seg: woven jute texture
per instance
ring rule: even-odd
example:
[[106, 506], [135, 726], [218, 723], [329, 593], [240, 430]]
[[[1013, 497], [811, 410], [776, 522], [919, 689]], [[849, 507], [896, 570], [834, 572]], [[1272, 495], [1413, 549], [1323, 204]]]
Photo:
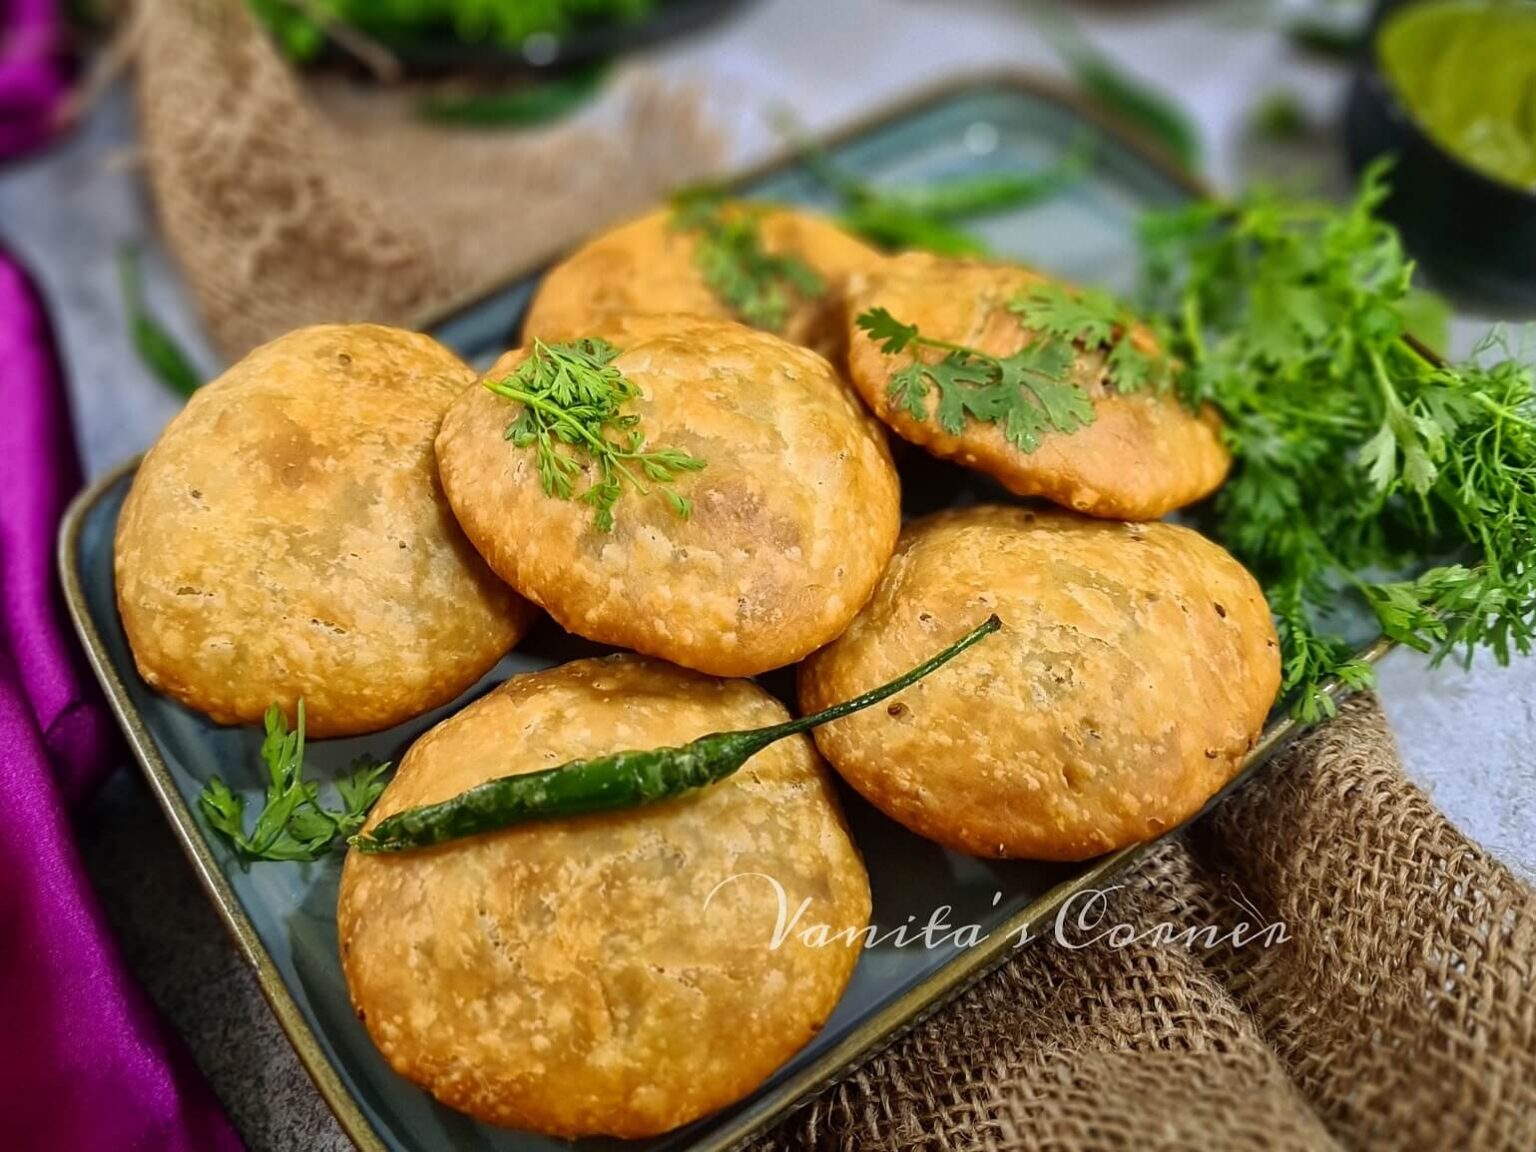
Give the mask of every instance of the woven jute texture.
[[426, 123], [413, 111], [418, 91], [373, 89], [333, 78], [303, 82], [283, 61], [238, 0], [139, 0], [135, 52], [141, 135], [158, 218], [219, 349], [232, 358], [303, 323], [361, 321], [407, 324], [482, 291], [560, 251], [596, 227], [644, 208], [675, 186], [708, 175], [718, 162], [722, 145], [692, 89], [665, 85], [642, 70], [618, 76], [601, 101], [569, 126], [524, 133], [448, 129]]
[[[1076, 904], [1058, 941], [1051, 924], [990, 976], [777, 1130], [760, 1148], [958, 1150], [1002, 1148], [1065, 1152], [1113, 1149], [1526, 1152], [1536, 1148], [1536, 894], [1457, 832], [1404, 776], [1377, 702], [1361, 695], [1180, 839], [1158, 849], [1123, 882], [1092, 931], [1078, 928], [1087, 905]], [[1285, 941], [1250, 933], [1241, 945], [1143, 941], [1118, 948], [1088, 941], [1120, 922], [1144, 933], [1165, 921], [1175, 928], [1285, 925]]]

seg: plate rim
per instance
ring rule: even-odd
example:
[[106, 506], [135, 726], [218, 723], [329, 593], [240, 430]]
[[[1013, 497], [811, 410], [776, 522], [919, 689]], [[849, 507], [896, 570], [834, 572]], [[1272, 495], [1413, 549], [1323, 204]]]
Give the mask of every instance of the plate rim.
[[[810, 138], [819, 147], [830, 149], [952, 98], [989, 89], [1012, 89], [1062, 106], [1104, 134], [1194, 198], [1211, 200], [1215, 189], [1185, 169], [1128, 121], [1092, 103], [1082, 94], [1056, 78], [1021, 69], [1004, 67], [945, 77], [856, 116]], [[500, 295], [524, 278], [556, 261], [596, 233], [594, 229], [572, 243], [556, 243], [544, 248], [527, 262], [501, 276], [489, 286], [473, 288], [414, 314], [405, 327], [426, 332]], [[799, 163], [804, 148], [788, 144], [760, 161], [732, 171], [717, 180], [704, 181], [727, 190], [763, 180]], [[623, 221], [621, 216], [596, 228], [607, 228]]]
[[[182, 798], [153, 737], [129, 697], [88, 607], [79, 565], [81, 533], [87, 517], [112, 488], [136, 471], [145, 456], [140, 453], [105, 472], [70, 500], [59, 526], [56, 557], [65, 605], [89, 665], [183, 851], [294, 1050], [346, 1135], [364, 1152], [391, 1152], [326, 1054], [220, 868], [192, 809]], [[1245, 784], [1270, 757], [1308, 725], [1287, 714], [1269, 721], [1237, 774], [1198, 813], [1151, 840], [1124, 848], [1091, 862], [1083, 871], [1045, 891], [993, 931], [982, 943], [967, 949], [871, 1015], [805, 1067], [773, 1089], [773, 1104], [759, 1115], [749, 1107], [722, 1120], [688, 1147], [688, 1152], [733, 1152], [877, 1055], [1001, 965], [1018, 946], [1010, 942], [1045, 922], [1076, 894], [1127, 870]], [[985, 89], [1014, 89], [1067, 107], [1196, 197], [1210, 199], [1210, 189], [1117, 121], [1059, 83], [1019, 70], [1008, 69], [946, 79], [854, 119], [817, 139], [832, 147], [946, 100]], [[410, 326], [427, 330], [501, 293], [566, 250], [564, 246], [505, 276], [490, 288], [478, 289], [414, 319]], [[724, 188], [752, 182], [795, 164], [799, 151], [788, 150], [722, 181]], [[1373, 665], [1396, 644], [1382, 635], [1358, 652], [1360, 659]], [[1343, 698], [1346, 688], [1335, 679], [1322, 688], [1331, 699]], [[753, 1102], [755, 1091], [737, 1104]]]

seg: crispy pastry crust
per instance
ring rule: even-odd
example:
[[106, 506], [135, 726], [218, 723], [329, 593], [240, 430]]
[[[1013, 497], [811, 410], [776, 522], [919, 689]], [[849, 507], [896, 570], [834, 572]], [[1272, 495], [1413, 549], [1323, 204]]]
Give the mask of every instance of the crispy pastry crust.
[[[598, 532], [589, 505], [544, 493], [532, 448], [516, 448], [503, 437], [519, 406], [482, 388], [469, 389], [449, 410], [436, 443], [443, 488], [468, 536], [499, 575], [573, 633], [719, 675], [753, 675], [797, 660], [837, 636], [867, 600], [899, 532], [899, 486], [882, 429], [825, 359], [814, 353], [735, 323], [676, 316], [631, 318], [598, 332], [624, 350], [615, 362], [644, 394], [629, 405], [650, 445], [682, 449], [707, 462], [703, 471], [681, 475], [676, 489], [694, 504], [690, 519], [681, 519], [660, 497], [627, 490], [615, 510], [614, 532]], [[527, 356], [522, 349], [504, 355], [488, 375], [505, 377]]]
[[118, 604], [139, 671], [150, 685], [225, 724], [254, 722], [274, 700], [289, 708], [304, 697], [309, 730], [316, 738], [381, 730], [450, 700], [484, 674], [525, 632], [534, 610], [494, 576], [457, 528], [437, 480], [431, 445], [444, 410], [474, 379], [473, 371], [430, 338], [376, 325], [304, 328], [258, 349], [195, 394], [144, 460], [120, 515], [115, 552]]
[[[400, 856], [348, 854], [337, 915], [342, 960], [353, 1003], [377, 1046], [395, 1070], [453, 1107], [489, 1122], [570, 1137], [595, 1134], [636, 1137], [668, 1131], [742, 1098], [814, 1036], [841, 996], [861, 950], [844, 940], [817, 946], [800, 935], [811, 924], [859, 933], [870, 921], [868, 876], [846, 830], [827, 770], [808, 737], [776, 743], [723, 782], [675, 800], [619, 813], [531, 824]], [[789, 718], [781, 705], [749, 681], [721, 681], [640, 657], [622, 654], [517, 677], [420, 738], [370, 817], [372, 823], [412, 805], [440, 801], [488, 779], [626, 749], [676, 745], [713, 731], [774, 723]], [[779, 898], [766, 876], [782, 885], [790, 918], [804, 899], [807, 909], [776, 949]]]
[[915, 832], [963, 852], [983, 856], [1079, 860], [1156, 835], [1194, 813], [1233, 776], [1259, 734], [1279, 687], [1278, 641], [1262, 592], [1251, 576], [1221, 548], [1189, 529], [1161, 523], [1123, 524], [1013, 507], [980, 506], [946, 512], [909, 524], [874, 597], [845, 634], [800, 666], [800, 707], [807, 713], [875, 687], [952, 642], [994, 610], [1004, 629], [889, 702], [818, 729], [815, 741], [839, 773], [877, 807]]

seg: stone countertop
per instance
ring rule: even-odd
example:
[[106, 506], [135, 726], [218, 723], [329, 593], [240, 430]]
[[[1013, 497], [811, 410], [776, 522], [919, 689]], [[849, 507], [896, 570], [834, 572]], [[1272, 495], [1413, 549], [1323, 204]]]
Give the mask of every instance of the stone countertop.
[[[216, 362], [155, 237], [151, 211], [134, 161], [132, 103], [122, 89], [111, 92], [77, 134], [41, 156], [0, 171], [0, 237], [34, 270], [51, 305], [66, 366], [81, 452], [92, 477], [148, 446], [179, 403], [143, 370], [127, 340], [112, 259], [125, 242], [144, 247], [149, 302], [204, 365]], [[86, 859], [128, 959], [207, 1075], [253, 1152], [342, 1152], [352, 1147], [317, 1094], [223, 931], [138, 772], [117, 773], [81, 824]], [[830, 128], [943, 78], [1008, 67], [1055, 72], [1055, 61], [1010, 0], [765, 0], [736, 21], [649, 57], [658, 71], [704, 83], [733, 140], [733, 162], [744, 165], [778, 147], [766, 112], [786, 108], [812, 131]], [[1434, 669], [1414, 653], [1396, 652], [1381, 668], [1381, 693], [1411, 774], [1461, 828], [1529, 879], [1536, 874], [1536, 660]], [[1340, 69], [1299, 55], [1243, 6], [1172, 3], [1121, 9], [1090, 9], [1084, 27], [1105, 50], [1180, 97], [1199, 121], [1210, 151], [1210, 174], [1217, 186], [1232, 187], [1253, 163], [1245, 126], [1254, 101], [1277, 88], [1292, 91], [1320, 124], [1336, 114], [1344, 83]], [[1457, 351], [1470, 348], [1487, 321], [1462, 316], [1453, 329]]]

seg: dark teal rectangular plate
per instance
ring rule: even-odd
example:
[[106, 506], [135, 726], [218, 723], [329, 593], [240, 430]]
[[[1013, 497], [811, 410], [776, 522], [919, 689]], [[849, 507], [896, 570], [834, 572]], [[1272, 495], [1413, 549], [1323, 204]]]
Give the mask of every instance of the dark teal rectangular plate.
[[[534, 1134], [490, 1128], [443, 1107], [389, 1070], [351, 1011], [337, 955], [335, 910], [340, 858], [314, 865], [264, 864], [244, 872], [196, 814], [196, 797], [214, 772], [254, 799], [260, 795], [257, 731], [220, 728], [151, 691], [135, 672], [114, 605], [112, 549], [116, 520], [135, 465], [131, 463], [85, 492], [68, 513], [61, 535], [60, 565], [66, 596], [82, 640], [152, 786], [291, 1040], [348, 1133], [367, 1152], [533, 1152], [569, 1146]], [[988, 940], [972, 948], [881, 945], [865, 952], [838, 1010], [813, 1042], [744, 1102], [682, 1130], [648, 1142], [581, 1141], [579, 1149], [720, 1150], [738, 1146], [848, 1071], [1008, 955], [1023, 929], [1044, 925], [1070, 895], [1127, 867], [1147, 846], [1130, 849], [1082, 866], [986, 861], [955, 855], [917, 838], [845, 793], [854, 835], [868, 863], [880, 936], [906, 923], [924, 924], [934, 909], [948, 904], [950, 924], [981, 924]], [[1069, 100], [1032, 82], [1006, 78], [952, 88], [859, 127], [826, 145], [833, 159], [853, 173], [878, 184], [906, 184], [990, 171], [1036, 171], [1056, 163], [1085, 127], [1085, 114]], [[1126, 288], [1135, 270], [1135, 222], [1144, 210], [1183, 202], [1199, 191], [1100, 125], [1099, 142], [1083, 180], [1046, 203], [988, 219], [974, 231], [997, 252], [1078, 281]], [[310, 745], [316, 776], [329, 778], [363, 750], [395, 760], [421, 731], [511, 674], [547, 666], [590, 649], [546, 624], [463, 698], [409, 724], [369, 737]], [[509, 345], [539, 274], [534, 272], [431, 326], [440, 338], [481, 366]], [[748, 176], [738, 186], [751, 195], [821, 206], [826, 194], [804, 166], [790, 161]], [[1236, 786], [1293, 730], [1289, 720], [1272, 722]]]

